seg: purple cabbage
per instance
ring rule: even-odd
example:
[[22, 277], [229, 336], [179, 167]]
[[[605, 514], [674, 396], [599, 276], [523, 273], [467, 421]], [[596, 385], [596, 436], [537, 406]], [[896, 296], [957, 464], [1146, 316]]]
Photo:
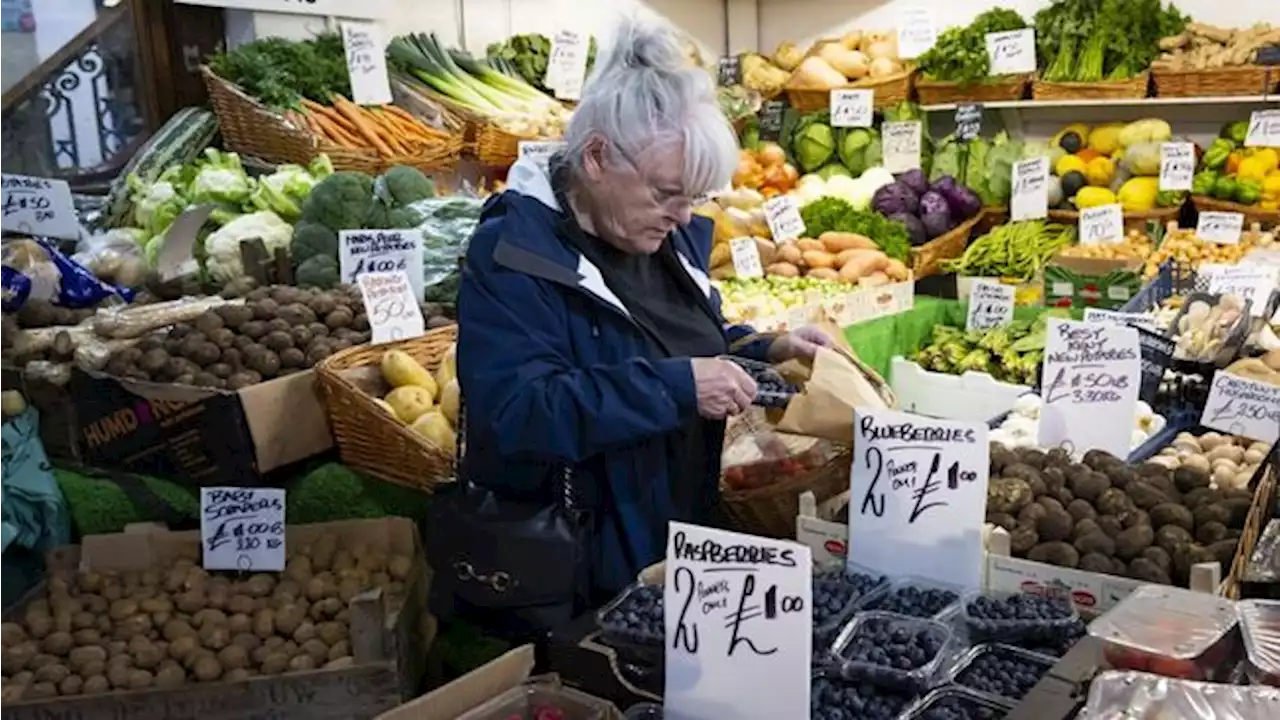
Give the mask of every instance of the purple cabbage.
[[934, 183], [932, 191], [941, 195], [947, 203], [951, 216], [958, 222], [968, 219], [978, 214], [983, 206], [980, 199], [972, 190], [958, 183], [950, 176], [943, 176]]
[[950, 208], [942, 192], [931, 190], [922, 195], [919, 202], [919, 215], [924, 216], [930, 214], [944, 214], [950, 217]]
[[905, 185], [913, 191], [918, 196], [924, 194], [929, 188], [928, 182], [925, 175], [920, 168], [916, 168], [903, 173], [897, 177], [897, 182]]
[[905, 225], [911, 246], [918, 246], [927, 242], [929, 238], [925, 227], [920, 218], [912, 214], [903, 212], [889, 215], [888, 219], [894, 221], [900, 222]]
[[952, 188], [956, 186], [956, 182], [954, 177], [950, 175], [942, 175], [932, 183], [932, 184], [928, 189], [936, 192], [941, 193], [948, 189]]
[[878, 188], [872, 197], [872, 208], [876, 211], [887, 216], [899, 213], [916, 214], [919, 208], [919, 201], [916, 194], [907, 186], [899, 181]]

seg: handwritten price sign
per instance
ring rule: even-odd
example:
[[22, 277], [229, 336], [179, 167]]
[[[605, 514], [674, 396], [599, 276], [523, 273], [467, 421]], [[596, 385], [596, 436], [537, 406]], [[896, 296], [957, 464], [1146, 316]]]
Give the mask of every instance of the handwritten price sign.
[[340, 231], [339, 263], [342, 282], [350, 284], [355, 282], [357, 277], [368, 272], [403, 272], [411, 283], [415, 297], [422, 298], [424, 293], [423, 248], [422, 232], [418, 230], [404, 229], [400, 230], [354, 230]]
[[988, 482], [988, 442], [986, 425], [934, 419], [895, 411], [855, 409], [854, 446], [857, 450], [852, 464], [848, 555], [860, 564], [885, 573], [917, 575], [940, 582], [970, 587], [979, 585], [982, 553], [981, 537]]
[[970, 290], [966, 330], [978, 329], [983, 330], [995, 328], [1012, 322], [1015, 303], [1015, 290], [1013, 286], [988, 281], [978, 280], [973, 283]]
[[1120, 204], [1109, 204], [1080, 210], [1078, 221], [1078, 232], [1081, 244], [1101, 244], [1120, 243], [1124, 238], [1123, 212]]
[[68, 183], [64, 181], [23, 175], [3, 174], [0, 178], [0, 189], [3, 195], [2, 204], [2, 226], [5, 231], [37, 236], [70, 239], [79, 239], [80, 228]]
[[1101, 449], [1119, 457], [1127, 457], [1133, 426], [1133, 420], [1141, 384], [1141, 364], [1138, 330], [1125, 326], [1050, 319], [1041, 378], [1044, 389], [1038, 440], [1042, 447], [1065, 447], [1078, 457], [1089, 449]]
[[381, 344], [422, 335], [425, 331], [425, 322], [412, 287], [403, 271], [389, 272], [370, 272], [359, 275], [356, 280], [361, 291], [370, 324], [372, 344]]
[[1202, 240], [1219, 244], [1239, 244], [1244, 224], [1244, 214], [1235, 212], [1201, 211], [1197, 221], [1196, 236]]
[[1270, 295], [1280, 280], [1280, 267], [1263, 264], [1252, 264], [1228, 265], [1216, 264], [1201, 264], [1198, 272], [1208, 277], [1208, 292], [1217, 295], [1234, 295], [1250, 302], [1250, 316], [1261, 317], [1267, 313]]
[[932, 48], [936, 44], [937, 34], [933, 21], [934, 10], [927, 6], [916, 5], [904, 7], [901, 11], [898, 27], [898, 41], [899, 57], [906, 59], [917, 58]]
[[895, 122], [885, 122], [881, 125], [884, 168], [894, 175], [921, 167], [921, 139], [922, 127], [920, 121], [899, 121]]
[[832, 89], [830, 93], [830, 114], [832, 126], [848, 128], [859, 127], [871, 127], [873, 118], [873, 91], [868, 89]]
[[559, 100], [576, 100], [580, 98], [587, 68], [588, 51], [586, 39], [579, 33], [567, 30], [561, 30], [554, 36], [549, 57], [545, 84], [552, 89]]
[[717, 716], [748, 720], [807, 717], [809, 710], [810, 666], [812, 654], [812, 560], [809, 548], [790, 541], [774, 540], [671, 521], [669, 526], [665, 568], [664, 623], [666, 643], [664, 717], [690, 719]]
[[1190, 143], [1175, 143], [1167, 142], [1161, 144], [1161, 162], [1159, 180], [1159, 189], [1163, 191], [1191, 191], [1196, 162], [1194, 145]]
[[1227, 433], [1238, 435], [1268, 444], [1274, 444], [1280, 432], [1280, 386], [1244, 378], [1221, 370], [1215, 375], [1201, 419], [1202, 425]]
[[794, 199], [787, 195], [780, 195], [765, 201], [763, 206], [766, 222], [770, 230], [774, 242], [781, 242], [798, 238], [805, 232], [805, 226]]
[[1245, 142], [1247, 147], [1275, 147], [1280, 146], [1280, 110], [1264, 110], [1251, 113], [1250, 122]]
[[377, 23], [348, 21], [341, 24], [353, 102], [363, 105], [381, 105], [393, 102], [385, 59], [385, 44]]
[[1155, 317], [1144, 313], [1135, 313], [1115, 311], [1097, 308], [1086, 308], [1084, 314], [1084, 320], [1089, 323], [1110, 324], [1145, 329], [1152, 332], [1158, 332]]
[[985, 40], [991, 75], [1021, 74], [1035, 72], [1036, 66], [1035, 31], [1030, 29], [985, 34]]
[[264, 571], [283, 571], [285, 563], [285, 490], [263, 488], [201, 487], [201, 539], [203, 554], [203, 567], [207, 570]]
[[1043, 156], [1015, 162], [1011, 167], [1012, 179], [1011, 218], [1015, 221], [1041, 219], [1047, 216], [1048, 200], [1049, 159]]

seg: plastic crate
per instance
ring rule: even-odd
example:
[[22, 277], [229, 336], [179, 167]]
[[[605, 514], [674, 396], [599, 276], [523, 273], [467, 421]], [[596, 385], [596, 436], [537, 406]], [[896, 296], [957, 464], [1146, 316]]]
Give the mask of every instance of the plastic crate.
[[1171, 263], [1164, 263], [1160, 268], [1156, 276], [1149, 281], [1127, 302], [1119, 310], [1120, 312], [1137, 313], [1146, 313], [1158, 307], [1163, 301], [1176, 294], [1180, 288], [1186, 288], [1189, 282], [1188, 278], [1183, 276], [1189, 275], [1190, 271]]
[[1142, 444], [1130, 452], [1126, 462], [1132, 465], [1137, 465], [1156, 455], [1160, 450], [1167, 446], [1182, 432], [1191, 430], [1199, 424], [1200, 411], [1193, 408], [1183, 408], [1166, 415], [1166, 425], [1158, 432], [1152, 435]]

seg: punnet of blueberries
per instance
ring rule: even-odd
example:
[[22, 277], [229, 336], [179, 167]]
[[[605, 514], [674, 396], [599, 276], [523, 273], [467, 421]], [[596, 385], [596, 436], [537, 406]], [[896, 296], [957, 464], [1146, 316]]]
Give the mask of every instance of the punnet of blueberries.
[[967, 599], [964, 605], [965, 620], [971, 636], [976, 639], [992, 641], [1005, 641], [1023, 639], [1053, 640], [1063, 637], [1075, 627], [1079, 619], [1069, 600], [1022, 593], [980, 593]]
[[1064, 628], [1060, 637], [1050, 638], [1038, 638], [1022, 639], [1009, 643], [1016, 646], [1033, 652], [1058, 658], [1065, 656], [1086, 633], [1086, 624], [1078, 618], [1068, 626]]
[[955, 675], [957, 683], [975, 690], [1016, 701], [1026, 696], [1054, 664], [1051, 658], [1039, 657], [1032, 653], [1007, 645], [988, 645], [976, 648]]
[[600, 611], [597, 621], [607, 640], [652, 645], [661, 645], [664, 637], [664, 610], [663, 597], [664, 587], [660, 585], [639, 585], [627, 590], [617, 599]]
[[842, 677], [852, 680], [863, 680], [892, 687], [907, 692], [921, 692], [927, 689], [940, 661], [940, 655], [951, 637], [951, 631], [947, 626], [936, 621], [875, 611], [859, 615], [843, 634], [836, 651], [839, 658]]
[[868, 604], [867, 608], [917, 617], [933, 618], [949, 608], [959, 599], [959, 593], [949, 589], [909, 583], [895, 586], [882, 597]]
[[800, 387], [788, 382], [769, 364], [730, 355], [729, 359], [736, 363], [746, 371], [755, 381], [757, 385], [757, 395], [753, 404], [764, 407], [785, 407], [793, 396], [801, 391]]
[[1005, 717], [1011, 708], [992, 698], [983, 697], [962, 688], [946, 687], [935, 691], [924, 697], [908, 717], [914, 720], [998, 720]]
[[912, 696], [864, 682], [850, 683], [831, 678], [819, 677], [814, 680], [811, 689], [811, 720], [890, 720], [897, 717], [912, 700]]
[[829, 640], [854, 611], [860, 600], [880, 587], [884, 582], [884, 577], [856, 571], [849, 570], [842, 572], [814, 574], [812, 584], [812, 598], [813, 608], [812, 619], [815, 637], [821, 640]]

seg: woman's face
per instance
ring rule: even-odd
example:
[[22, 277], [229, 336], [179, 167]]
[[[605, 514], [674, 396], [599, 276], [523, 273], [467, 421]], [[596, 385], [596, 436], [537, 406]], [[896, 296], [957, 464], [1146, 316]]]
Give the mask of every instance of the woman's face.
[[682, 142], [672, 142], [656, 145], [635, 157], [628, 157], [618, 149], [606, 146], [603, 141], [588, 146], [584, 166], [589, 183], [578, 191], [586, 201], [584, 208], [590, 217], [593, 232], [623, 252], [651, 255], [658, 250], [670, 232], [691, 220], [692, 203], [684, 191]]

